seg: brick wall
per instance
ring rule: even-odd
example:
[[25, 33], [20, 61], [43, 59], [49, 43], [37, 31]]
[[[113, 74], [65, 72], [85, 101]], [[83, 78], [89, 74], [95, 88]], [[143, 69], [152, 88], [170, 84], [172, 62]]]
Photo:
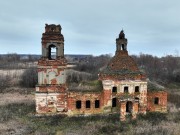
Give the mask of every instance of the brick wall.
[[167, 110], [167, 92], [165, 91], [148, 91], [147, 96], [147, 111], [151, 111], [166, 112]]
[[[102, 93], [100, 92], [69, 92], [68, 95], [68, 103], [67, 101], [68, 109], [68, 115], [81, 114], [93, 114], [102, 113], [103, 102]], [[81, 108], [76, 108], [76, 101], [81, 101]], [[95, 108], [95, 100], [99, 100], [99, 108]], [[86, 101], [90, 101], [90, 108], [87, 108], [86, 105]]]

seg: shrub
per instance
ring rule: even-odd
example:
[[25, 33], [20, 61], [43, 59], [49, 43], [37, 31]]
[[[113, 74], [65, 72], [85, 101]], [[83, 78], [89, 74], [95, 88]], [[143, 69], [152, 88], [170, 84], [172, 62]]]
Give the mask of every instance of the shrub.
[[31, 87], [29, 88], [35, 87], [35, 86], [38, 82], [38, 80], [37, 69], [33, 67], [30, 68], [25, 70], [21, 77], [21, 86], [26, 87]]
[[11, 77], [9, 75], [5, 75], [7, 76], [0, 75], [0, 93], [4, 92], [5, 89], [11, 86], [10, 80], [11, 82]]

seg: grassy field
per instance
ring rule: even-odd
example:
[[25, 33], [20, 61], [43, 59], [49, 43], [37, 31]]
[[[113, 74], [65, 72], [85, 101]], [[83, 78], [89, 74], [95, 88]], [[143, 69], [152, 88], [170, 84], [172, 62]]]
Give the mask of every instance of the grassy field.
[[180, 90], [178, 89], [174, 90], [169, 96], [168, 113], [164, 114], [158, 113], [147, 113], [147, 115], [139, 115], [137, 120], [133, 120], [129, 119], [125, 122], [119, 122], [119, 114], [108, 115], [104, 116], [101, 115], [84, 117], [77, 117], [55, 116], [35, 116], [35, 106], [33, 89], [27, 89], [31, 92], [23, 92], [28, 90], [22, 89], [18, 91], [14, 90], [8, 93], [0, 94], [0, 134], [5, 135], [13, 134], [14, 135], [180, 135], [180, 100], [179, 102], [180, 95]]
[[[0, 92], [0, 135], [180, 135], [180, 83], [168, 83], [168, 112], [164, 114], [158, 113], [147, 113], [147, 115], [138, 115], [138, 118], [136, 120], [132, 120], [127, 116], [127, 122], [119, 122], [119, 114], [108, 115], [104, 116], [101, 115], [84, 117], [49, 116], [35, 116], [35, 103], [34, 96], [35, 88], [30, 88], [30, 84], [23, 84], [19, 83], [23, 80], [25, 82], [21, 75], [25, 72], [25, 69], [13, 69], [13, 65], [11, 69], [0, 69], [0, 85], [1, 83]], [[81, 72], [77, 71], [76, 74], [81, 75], [82, 79], [85, 80], [89, 77], [90, 73]], [[31, 72], [27, 72], [30, 73], [26, 75], [27, 82], [33, 79], [29, 79]], [[155, 69], [154, 67], [149, 69]]]

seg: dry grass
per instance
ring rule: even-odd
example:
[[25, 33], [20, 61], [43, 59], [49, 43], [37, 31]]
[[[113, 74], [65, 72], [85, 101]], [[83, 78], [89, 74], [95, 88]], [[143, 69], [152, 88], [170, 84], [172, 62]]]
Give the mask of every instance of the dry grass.
[[173, 103], [169, 103], [170, 111], [168, 114], [151, 113], [144, 116], [140, 116], [137, 120], [133, 121], [129, 120], [126, 122], [119, 122], [119, 114], [117, 114], [106, 116], [101, 116], [77, 117], [50, 116], [44, 117], [46, 116], [40, 117], [34, 117], [33, 113], [35, 112], [34, 95], [30, 94], [21, 94], [16, 92], [14, 93], [10, 93], [0, 94], [0, 113], [1, 117], [0, 122], [0, 134], [5, 135], [13, 134], [17, 135], [21, 134], [32, 135], [47, 135], [51, 134], [54, 135], [58, 134], [67, 135], [109, 135], [109, 134], [114, 135], [178, 135], [180, 132], [180, 112]]
[[2, 70], [1, 68], [0, 73], [0, 74], [4, 76], [9, 75], [12, 77], [12, 78], [21, 76], [25, 69], [4, 69]]
[[15, 93], [8, 93], [0, 94], [0, 106], [6, 105], [14, 103], [18, 103], [16, 104], [21, 103], [33, 103], [34, 101], [34, 97], [35, 99], [34, 95], [28, 94], [21, 94], [17, 92]]

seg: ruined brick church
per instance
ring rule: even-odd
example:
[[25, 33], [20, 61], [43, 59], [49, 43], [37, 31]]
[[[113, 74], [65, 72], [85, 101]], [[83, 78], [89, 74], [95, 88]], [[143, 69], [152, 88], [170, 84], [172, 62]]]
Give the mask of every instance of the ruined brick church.
[[[45, 33], [42, 34], [42, 56], [38, 62], [38, 83], [36, 87], [35, 99], [36, 101], [36, 112], [39, 114], [64, 114], [69, 116], [76, 115], [108, 114], [115, 113], [120, 113], [120, 120], [122, 121], [126, 120], [126, 115], [130, 115], [132, 119], [136, 118], [137, 114], [141, 113], [146, 114], [144, 113], [154, 111], [163, 112], [167, 112], [167, 92], [163, 90], [159, 90], [154, 87], [148, 87], [146, 75], [139, 70], [135, 62], [132, 57], [128, 55], [127, 46], [127, 40], [123, 31], [121, 31], [116, 41], [116, 49], [115, 56], [111, 60], [107, 66], [99, 74], [99, 79], [94, 85], [93, 90], [79, 90], [75, 88], [69, 88], [66, 82], [66, 74], [68, 70], [68, 64], [66, 59], [64, 56], [64, 38], [61, 32], [61, 25], [51, 25], [46, 24], [45, 29]], [[55, 50], [55, 58], [53, 54], [53, 50]]]

